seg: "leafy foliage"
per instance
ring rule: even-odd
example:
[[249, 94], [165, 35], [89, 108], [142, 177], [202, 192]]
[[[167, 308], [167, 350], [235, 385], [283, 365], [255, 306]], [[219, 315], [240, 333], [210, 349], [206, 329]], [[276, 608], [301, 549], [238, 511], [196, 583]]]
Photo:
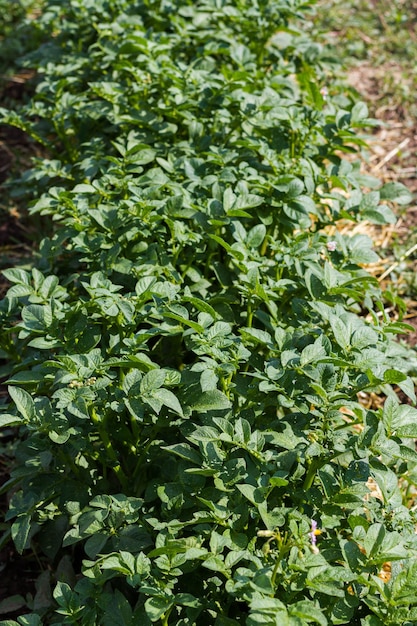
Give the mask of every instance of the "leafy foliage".
[[[0, 24], [0, 86], [2, 90], [2, 100], [6, 99], [7, 95], [3, 91], [4, 87], [8, 85], [8, 77], [12, 76], [18, 68], [16, 63], [24, 53], [31, 49], [37, 48], [40, 41], [37, 25], [34, 19], [39, 9], [39, 3], [35, 0], [0, 0], [0, 9], [2, 17]], [[12, 104], [16, 105], [16, 101]]]
[[[1, 425], [21, 427], [9, 518], [14, 545], [22, 553], [33, 541], [53, 564], [55, 580], [51, 604], [19, 619], [19, 624], [45, 624], [198, 626], [344, 624], [371, 626], [417, 623], [415, 514], [403, 502], [404, 485], [415, 485], [416, 408], [400, 405], [392, 388], [396, 385], [415, 402], [408, 352], [390, 338], [408, 326], [388, 318], [377, 282], [362, 266], [379, 259], [366, 235], [332, 233], [339, 220], [393, 222], [396, 218], [386, 202], [407, 202], [406, 189], [362, 176], [357, 162], [343, 158], [363, 144], [357, 130], [371, 124], [365, 104], [325, 96], [325, 52], [296, 25], [311, 3], [297, 0], [202, 0], [198, 2], [47, 1], [40, 22], [48, 42], [25, 60], [40, 73], [36, 95], [20, 113], [2, 110], [3, 120], [23, 129], [49, 150], [50, 158], [37, 161], [21, 181], [33, 213], [51, 217], [56, 227], [40, 244], [37, 267], [4, 271], [11, 286], [0, 306], [2, 347], [11, 403], [0, 415]], [[389, 396], [383, 408], [369, 411], [358, 402], [358, 392], [382, 390]], [[389, 562], [391, 577], [385, 582], [379, 572]], [[61, 563], [70, 555], [73, 564], [64, 570]]]

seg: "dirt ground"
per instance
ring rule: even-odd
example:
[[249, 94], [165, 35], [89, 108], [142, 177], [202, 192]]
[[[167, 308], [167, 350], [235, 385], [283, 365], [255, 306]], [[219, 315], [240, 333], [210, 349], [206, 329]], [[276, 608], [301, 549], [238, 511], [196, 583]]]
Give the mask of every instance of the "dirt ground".
[[[405, 185], [413, 195], [413, 201], [399, 212], [399, 219], [395, 225], [383, 227], [366, 226], [375, 243], [376, 251], [388, 251], [395, 245], [404, 245], [404, 254], [412, 251], [407, 258], [407, 272], [417, 272], [417, 250], [413, 250], [415, 241], [412, 236], [417, 233], [417, 129], [416, 120], [410, 117], [406, 108], [395, 103], [391, 105], [386, 103], [387, 98], [383, 91], [382, 85], [388, 74], [392, 83], [403, 80], [401, 68], [394, 62], [375, 67], [366, 61], [350, 69], [347, 76], [348, 81], [370, 106], [371, 114], [382, 123], [373, 133], [369, 139], [370, 157], [364, 167], [366, 172], [379, 178], [384, 182], [396, 181]], [[417, 346], [417, 294], [406, 293], [407, 311], [403, 320], [414, 327], [416, 331], [399, 337], [412, 346]], [[389, 257], [379, 271], [385, 272], [390, 265]], [[391, 266], [398, 271], [394, 261]], [[387, 275], [386, 280], [389, 281], [391, 275]], [[377, 270], [376, 276], [382, 276]], [[385, 104], [380, 104], [383, 98]], [[396, 279], [401, 281], [401, 275]]]

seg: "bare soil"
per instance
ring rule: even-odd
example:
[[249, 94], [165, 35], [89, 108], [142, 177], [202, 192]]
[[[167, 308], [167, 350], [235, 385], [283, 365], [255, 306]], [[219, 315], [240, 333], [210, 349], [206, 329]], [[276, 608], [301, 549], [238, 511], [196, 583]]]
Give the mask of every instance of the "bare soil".
[[[394, 244], [407, 247], [412, 235], [417, 233], [417, 130], [416, 121], [404, 106], [394, 101], [387, 103], [386, 83], [388, 75], [390, 83], [394, 86], [404, 81], [403, 69], [396, 62], [390, 62], [377, 67], [368, 62], [363, 62], [348, 70], [348, 82], [370, 106], [371, 114], [381, 122], [369, 140], [370, 154], [365, 168], [366, 172], [375, 176], [386, 182], [394, 181], [404, 183], [413, 195], [413, 201], [406, 207], [399, 210], [399, 219], [394, 226], [378, 227], [366, 226], [385, 262], [376, 269], [376, 276], [380, 275], [394, 262], [389, 252]], [[417, 346], [417, 294], [406, 294], [407, 312], [403, 320], [414, 327], [416, 331], [399, 337], [411, 346]], [[407, 271], [417, 271], [417, 251], [407, 257]], [[387, 285], [390, 278], [388, 274]]]

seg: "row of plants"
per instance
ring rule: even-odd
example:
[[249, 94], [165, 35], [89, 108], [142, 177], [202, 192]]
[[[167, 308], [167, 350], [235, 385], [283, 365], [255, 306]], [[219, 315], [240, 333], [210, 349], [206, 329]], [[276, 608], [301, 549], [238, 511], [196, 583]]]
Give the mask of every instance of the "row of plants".
[[[39, 10], [39, 2], [36, 0], [0, 0], [0, 10], [2, 18], [0, 24], [0, 77], [1, 101], [5, 100], [9, 100], [10, 106], [12, 98], [5, 97], [5, 91], [7, 91], [8, 83], [13, 78], [14, 72], [22, 70], [19, 59], [30, 51], [38, 47], [42, 40], [41, 31], [38, 32], [35, 20]], [[18, 83], [19, 87], [22, 85]]]
[[[10, 535], [19, 553], [34, 548], [45, 565], [43, 576], [52, 591], [30, 601], [27, 614], [1, 626], [50, 624], [195, 626], [346, 624], [369, 626], [417, 625], [415, 512], [411, 495], [417, 480], [416, 465], [417, 410], [398, 401], [398, 389], [414, 403], [415, 356], [394, 338], [407, 330], [401, 300], [382, 290], [364, 266], [379, 259], [368, 236], [337, 231], [339, 223], [395, 223], [392, 203], [406, 204], [411, 196], [400, 183], [385, 183], [361, 173], [359, 152], [364, 143], [359, 133], [372, 124], [365, 104], [331, 88], [333, 58], [312, 36], [309, 19], [314, 3], [301, 0], [111, 0], [45, 0], [34, 30], [43, 43], [21, 61], [38, 72], [36, 92], [22, 110], [1, 110], [2, 121], [23, 130], [46, 151], [12, 186], [43, 231], [32, 268], [12, 267], [3, 273], [11, 285], [0, 306], [2, 372], [7, 381], [10, 402], [0, 405], [0, 425], [20, 429], [14, 472], [2, 492], [10, 492]], [[359, 402], [357, 394], [374, 391], [388, 396], [383, 407], [371, 410]]]

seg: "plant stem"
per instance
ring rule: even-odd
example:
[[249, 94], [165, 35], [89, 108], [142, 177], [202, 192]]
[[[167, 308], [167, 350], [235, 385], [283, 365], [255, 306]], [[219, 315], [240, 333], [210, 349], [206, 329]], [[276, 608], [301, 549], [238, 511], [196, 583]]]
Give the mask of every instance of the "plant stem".
[[108, 455], [114, 464], [111, 468], [117, 477], [121, 485], [126, 492], [130, 491], [128, 487], [129, 483], [128, 479], [123, 470], [119, 462], [116, 452], [113, 447], [107, 432], [105, 420], [101, 420], [97, 414], [96, 409], [93, 407], [91, 411], [91, 418], [98, 430], [101, 439]]
[[306, 490], [310, 489], [313, 483], [316, 473], [317, 470], [320, 466], [321, 465], [314, 461], [312, 461], [307, 471], [307, 472], [303, 485], [303, 490], [308, 491]]
[[171, 606], [161, 618], [161, 626], [168, 626], [169, 624], [169, 617], [173, 607]]
[[252, 327], [253, 319], [253, 310], [251, 301], [251, 297], [250, 295], [248, 299], [247, 310], [247, 327], [250, 328]]

